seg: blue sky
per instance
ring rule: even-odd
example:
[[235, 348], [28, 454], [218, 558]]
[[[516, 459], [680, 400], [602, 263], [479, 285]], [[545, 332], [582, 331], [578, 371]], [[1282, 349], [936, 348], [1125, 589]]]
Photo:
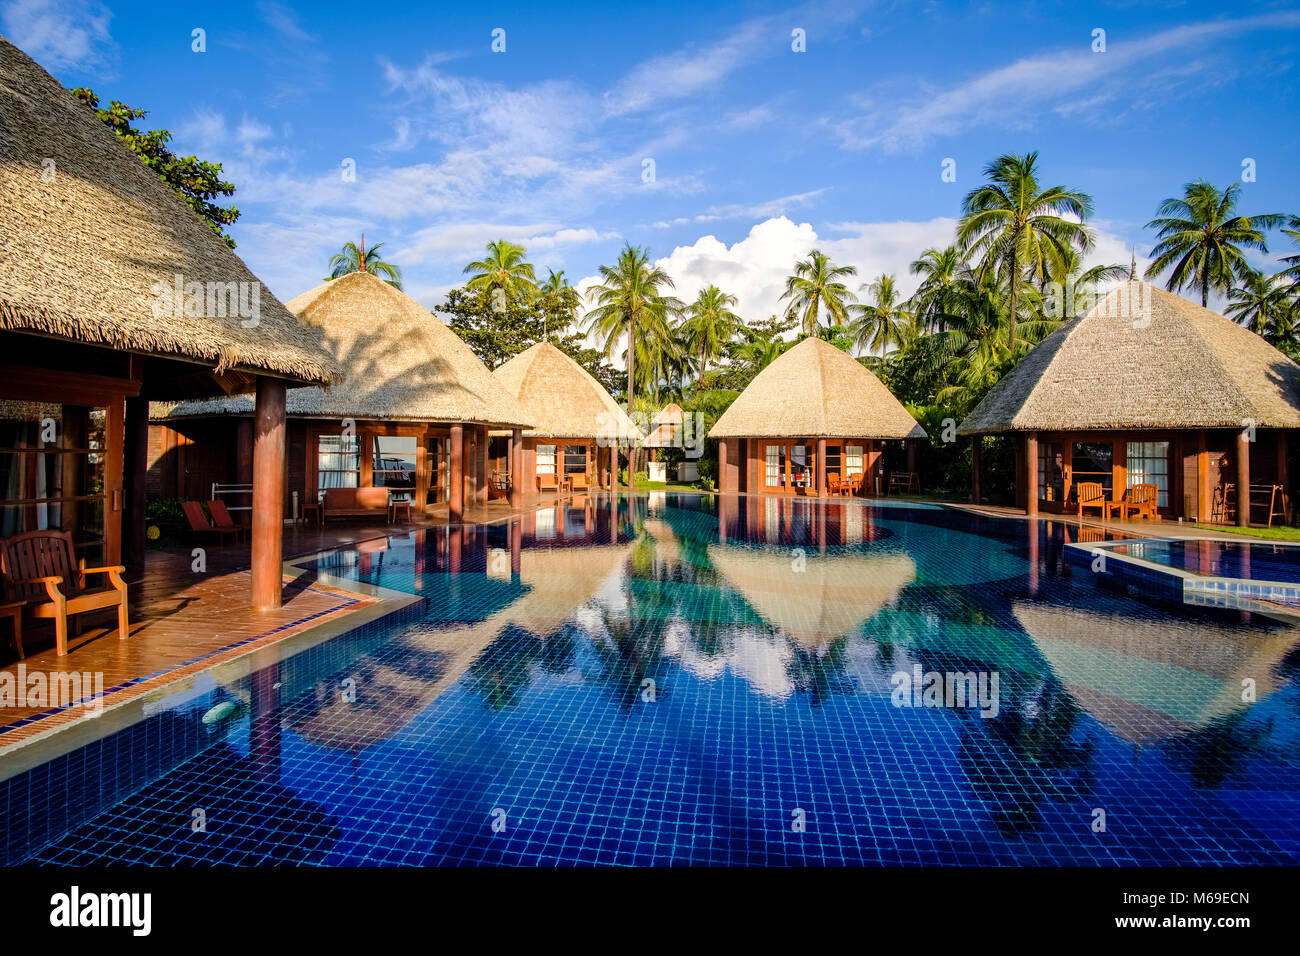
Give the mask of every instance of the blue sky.
[[[1060, 3], [639, 4], [620, 14], [608, 3], [458, 5], [254, 2], [160, 11], [153, 4], [72, 0], [0, 0], [0, 30], [62, 80], [151, 111], [147, 123], [172, 129], [176, 149], [223, 162], [244, 216], [232, 231], [247, 263], [285, 300], [321, 281], [331, 252], [363, 232], [405, 270], [408, 292], [432, 305], [491, 237], [523, 240], [540, 271], [561, 267], [575, 284], [612, 260], [625, 240], [648, 246], [670, 268], [684, 297], [711, 281], [741, 296], [741, 314], [757, 319], [772, 311], [789, 263], [815, 245], [856, 266], [863, 281], [885, 271], [905, 276], [907, 263], [927, 246], [947, 242], [961, 198], [993, 155], [1038, 149], [1044, 181], [1085, 189], [1096, 198], [1097, 259], [1126, 262], [1134, 244], [1141, 259], [1152, 239], [1142, 228], [1160, 200], [1202, 176], [1222, 186], [1240, 178], [1244, 158], [1256, 160], [1256, 181], [1243, 184], [1243, 212], [1299, 212], [1296, 55], [1300, 44], [1300, 8], [1296, 4]], [[206, 30], [206, 53], [191, 51], [193, 29]], [[940, 179], [944, 159], [956, 161], [956, 183]], [[505, 29], [505, 53], [490, 50], [495, 28]], [[791, 50], [794, 29], [806, 31], [806, 52]], [[1105, 30], [1106, 52], [1092, 52], [1095, 29]], [[344, 182], [341, 163], [355, 160], [356, 182]], [[1291, 252], [1277, 236], [1270, 251]]]

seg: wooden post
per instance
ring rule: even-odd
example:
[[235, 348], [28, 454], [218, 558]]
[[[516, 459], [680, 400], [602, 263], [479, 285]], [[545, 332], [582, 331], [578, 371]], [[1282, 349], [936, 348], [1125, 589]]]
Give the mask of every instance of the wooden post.
[[[826, 454], [826, 440], [823, 436], [817, 440], [816, 482], [818, 497], [827, 497], [827, 478], [825, 458]], [[824, 539], [821, 544], [824, 551]], [[822, 530], [824, 538], [824, 527]]]
[[1210, 468], [1207, 437], [1207, 432], [1202, 428], [1197, 434], [1198, 443], [1197, 462], [1197, 521], [1201, 523], [1208, 523], [1211, 519], [1211, 507]]
[[[1038, 432], [1030, 432], [1026, 434], [1025, 445], [1025, 453], [1024, 476], [1026, 492], [1026, 514], [1032, 517], [1038, 514], [1039, 491], [1038, 486]], [[1037, 539], [1035, 529], [1034, 536], [1035, 544]]]
[[451, 445], [449, 465], [449, 523], [460, 523], [463, 519], [465, 480], [464, 455], [464, 436], [463, 425], [457, 423], [450, 426], [450, 439]]
[[286, 383], [282, 380], [260, 375], [257, 379], [254, 436], [253, 492], [251, 544], [252, 607], [259, 611], [278, 609], [282, 602], [282, 547], [286, 452]]
[[982, 440], [982, 436], [976, 435], [972, 437], [971, 463], [972, 502], [978, 505], [981, 499], [980, 478], [980, 452]]
[[905, 439], [907, 468], [908, 473], [916, 474], [916, 447], [917, 441], [914, 439]]
[[1249, 527], [1250, 521], [1250, 449], [1249, 430], [1244, 428], [1237, 431], [1236, 446], [1236, 490], [1237, 526], [1242, 527]]
[[126, 498], [124, 546], [124, 563], [134, 571], [142, 570], [145, 562], [146, 520], [146, 484], [148, 464], [148, 400], [137, 397], [126, 398], [125, 411], [125, 440]]
[[509, 449], [511, 481], [509, 498], [511, 509], [518, 509], [522, 507], [523, 484], [524, 480], [523, 471], [523, 442], [521, 429], [515, 428], [511, 433]]
[[635, 482], [636, 460], [635, 453], [636, 449], [634, 444], [629, 443], [628, 448], [628, 479], [627, 484], [629, 492], [633, 492], [635, 488]]
[[718, 441], [718, 488], [720, 492], [725, 493], [734, 491], [727, 477], [728, 471], [728, 440], [724, 438]]
[[1283, 517], [1284, 523], [1290, 523], [1290, 498], [1289, 475], [1288, 448], [1287, 434], [1285, 429], [1278, 429], [1276, 440], [1276, 455], [1277, 459], [1276, 472], [1276, 482], [1281, 488]]

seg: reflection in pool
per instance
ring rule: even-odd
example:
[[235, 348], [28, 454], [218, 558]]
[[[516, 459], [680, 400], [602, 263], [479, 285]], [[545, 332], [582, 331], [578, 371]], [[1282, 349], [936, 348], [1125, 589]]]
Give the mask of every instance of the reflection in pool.
[[1115, 552], [1201, 575], [1264, 581], [1300, 583], [1300, 546], [1262, 542], [1236, 542], [1207, 539], [1181, 540], [1153, 539], [1131, 541], [1114, 547]]
[[[1300, 862], [1300, 699], [1296, 632], [1259, 619], [1138, 603], [1063, 560], [1071, 525], [981, 517], [941, 507], [663, 495], [633, 498], [585, 497], [514, 522], [472, 529], [433, 529], [320, 559], [316, 570], [422, 596], [419, 612], [334, 639], [161, 718], [149, 737], [189, 742], [100, 812], [27, 849], [40, 862], [582, 863], [1235, 864]], [[894, 706], [896, 674], [997, 674], [1000, 704], [992, 718], [971, 707]], [[240, 718], [205, 738], [194, 724], [216, 698], [241, 702]], [[207, 832], [191, 832], [193, 806], [207, 808]], [[74, 766], [106, 758], [109, 742]], [[1096, 808], [1106, 810], [1106, 831], [1094, 831]]]

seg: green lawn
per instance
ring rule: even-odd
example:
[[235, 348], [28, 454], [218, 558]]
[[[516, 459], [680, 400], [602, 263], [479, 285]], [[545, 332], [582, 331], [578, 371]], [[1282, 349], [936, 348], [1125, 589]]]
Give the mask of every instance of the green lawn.
[[[637, 480], [634, 490], [639, 491], [646, 490], [691, 493], [709, 493], [691, 485], [663, 482], [643, 481]], [[619, 489], [626, 490], [626, 485], [622, 484]]]
[[1229, 534], [1235, 534], [1257, 538], [1273, 540], [1291, 540], [1300, 541], [1300, 528], [1288, 527], [1252, 528], [1243, 528], [1215, 525], [1194, 524], [1193, 527], [1198, 529]]

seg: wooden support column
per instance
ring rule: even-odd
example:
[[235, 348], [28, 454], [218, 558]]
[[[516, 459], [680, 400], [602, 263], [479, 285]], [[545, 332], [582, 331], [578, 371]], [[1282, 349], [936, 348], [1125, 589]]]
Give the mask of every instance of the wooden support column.
[[251, 544], [252, 607], [259, 611], [278, 609], [282, 602], [282, 546], [286, 459], [286, 385], [283, 380], [262, 376], [257, 378], [254, 433], [253, 490]]
[[1206, 430], [1202, 429], [1197, 432], [1198, 447], [1197, 458], [1197, 521], [1203, 523], [1208, 523], [1211, 519], [1211, 503], [1210, 470], [1207, 435]]
[[515, 427], [510, 436], [509, 453], [511, 480], [509, 498], [511, 509], [518, 509], [522, 507], [523, 485], [523, 442], [521, 429]]
[[720, 492], [729, 493], [735, 490], [728, 479], [728, 440], [724, 438], [718, 441], [718, 487]]
[[1288, 447], [1287, 433], [1285, 429], [1278, 429], [1276, 440], [1276, 483], [1281, 486], [1283, 517], [1284, 522], [1289, 524], [1291, 519], [1290, 508], [1290, 497]]
[[145, 562], [146, 520], [146, 486], [148, 463], [148, 400], [137, 397], [128, 397], [125, 406], [125, 467], [124, 564], [134, 572], [142, 571]]
[[636, 454], [635, 456], [636, 449], [634, 444], [628, 444], [628, 479], [627, 484], [629, 493], [635, 490], [635, 486]]
[[1236, 493], [1237, 525], [1241, 527], [1249, 527], [1250, 521], [1250, 449], [1249, 430], [1241, 429], [1236, 432]]
[[980, 481], [980, 453], [982, 441], [982, 436], [976, 435], [972, 437], [971, 460], [971, 471], [972, 503], [979, 505], [981, 496]]
[[449, 487], [449, 523], [460, 523], [463, 519], [465, 480], [464, 455], [464, 427], [458, 423], [450, 426]]
[[[826, 438], [818, 438], [816, 456], [817, 454], [815, 479], [818, 497], [827, 497], [827, 476], [825, 459], [826, 455]], [[824, 551], [824, 541], [822, 547]]]
[[908, 472], [915, 474], [916, 470], [916, 447], [917, 441], [914, 439], [905, 439], [907, 468]]
[[[1028, 432], [1025, 439], [1024, 470], [1024, 480], [1026, 492], [1026, 514], [1032, 517], [1038, 514], [1039, 491], [1038, 486], [1038, 432]], [[1037, 540], [1037, 533], [1036, 528], [1033, 532], [1035, 544]]]

